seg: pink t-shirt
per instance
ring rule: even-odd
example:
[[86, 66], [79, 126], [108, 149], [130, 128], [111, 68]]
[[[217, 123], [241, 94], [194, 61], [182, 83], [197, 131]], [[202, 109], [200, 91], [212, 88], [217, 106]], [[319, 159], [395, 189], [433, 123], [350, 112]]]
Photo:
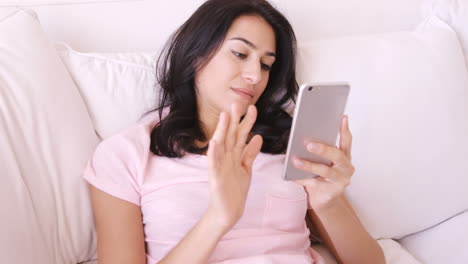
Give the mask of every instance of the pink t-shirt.
[[[101, 190], [114, 196], [140, 206], [143, 219], [147, 259], [148, 264], [156, 264], [175, 247], [201, 218], [209, 205], [209, 184], [207, 162], [207, 156], [190, 154], [182, 158], [170, 158], [157, 156], [149, 151], [151, 130], [158, 121], [157, 112], [151, 112], [136, 124], [101, 142], [95, 150], [84, 171], [83, 176], [88, 182]], [[236, 224], [219, 242], [209, 259], [209, 263], [250, 264], [269, 263], [320, 264], [324, 263], [324, 259], [310, 247], [309, 231], [304, 220], [307, 208], [307, 200], [306, 193], [302, 186], [292, 182], [284, 181], [281, 177], [285, 156], [259, 153], [253, 165], [252, 179], [243, 215]]]

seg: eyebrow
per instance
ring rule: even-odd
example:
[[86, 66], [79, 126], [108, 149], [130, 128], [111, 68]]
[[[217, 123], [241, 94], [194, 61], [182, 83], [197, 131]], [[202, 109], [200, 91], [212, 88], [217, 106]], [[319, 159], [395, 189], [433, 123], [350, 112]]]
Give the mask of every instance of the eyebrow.
[[[238, 40], [243, 42], [249, 46], [254, 49], [258, 49], [253, 43], [244, 38], [238, 37], [234, 38], [229, 39], [231, 40]], [[268, 56], [276, 57], [276, 54], [273, 52], [266, 52], [265, 54]]]

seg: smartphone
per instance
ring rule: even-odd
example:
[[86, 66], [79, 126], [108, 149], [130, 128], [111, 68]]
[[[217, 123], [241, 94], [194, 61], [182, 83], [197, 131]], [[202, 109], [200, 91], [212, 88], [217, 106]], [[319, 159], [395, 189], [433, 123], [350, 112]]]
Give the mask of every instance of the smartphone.
[[339, 133], [343, 116], [350, 90], [350, 84], [343, 82], [339, 83], [328, 83], [306, 84], [301, 85], [299, 91], [298, 96], [294, 110], [292, 125], [289, 138], [283, 174], [284, 180], [294, 180], [312, 178], [320, 176], [297, 168], [293, 163], [293, 158], [295, 157], [330, 166], [332, 162], [316, 154], [309, 152], [306, 148], [306, 142], [312, 141], [335, 146]]

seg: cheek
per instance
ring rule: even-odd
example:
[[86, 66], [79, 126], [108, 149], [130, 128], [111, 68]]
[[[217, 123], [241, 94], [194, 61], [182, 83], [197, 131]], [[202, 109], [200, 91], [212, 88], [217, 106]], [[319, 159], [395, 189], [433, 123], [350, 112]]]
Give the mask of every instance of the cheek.
[[258, 87], [262, 87], [260, 89], [260, 94], [257, 96], [259, 97], [263, 94], [265, 90], [269, 80], [269, 75], [267, 72], [263, 77], [261, 82]]
[[196, 74], [195, 81], [198, 93], [201, 97], [206, 99], [215, 97], [214, 100], [219, 100], [221, 96], [225, 96], [226, 89], [229, 89], [232, 80], [235, 75], [235, 65], [231, 62], [222, 59], [218, 57], [213, 58], [207, 65]]
[[239, 63], [234, 60], [227, 54], [222, 53], [218, 53], [215, 57], [213, 57], [211, 61], [205, 66], [204, 75], [205, 84], [209, 84], [210, 82], [217, 85], [225, 85], [223, 86], [229, 85], [230, 80], [239, 72]]

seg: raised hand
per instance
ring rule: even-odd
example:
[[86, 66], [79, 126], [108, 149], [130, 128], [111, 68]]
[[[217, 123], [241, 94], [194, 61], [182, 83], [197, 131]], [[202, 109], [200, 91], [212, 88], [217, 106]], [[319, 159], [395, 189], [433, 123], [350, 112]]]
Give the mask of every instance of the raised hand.
[[257, 111], [255, 105], [250, 105], [242, 122], [240, 122], [241, 114], [240, 105], [232, 104], [230, 113], [223, 112], [220, 114], [218, 123], [215, 131], [209, 143], [209, 147], [207, 152], [208, 160], [210, 187], [211, 196], [208, 213], [212, 215], [223, 228], [230, 229], [238, 220], [242, 215], [244, 211], [247, 195], [250, 185], [252, 173], [252, 165], [262, 146], [262, 137], [256, 134], [247, 145], [246, 141], [257, 117]]

